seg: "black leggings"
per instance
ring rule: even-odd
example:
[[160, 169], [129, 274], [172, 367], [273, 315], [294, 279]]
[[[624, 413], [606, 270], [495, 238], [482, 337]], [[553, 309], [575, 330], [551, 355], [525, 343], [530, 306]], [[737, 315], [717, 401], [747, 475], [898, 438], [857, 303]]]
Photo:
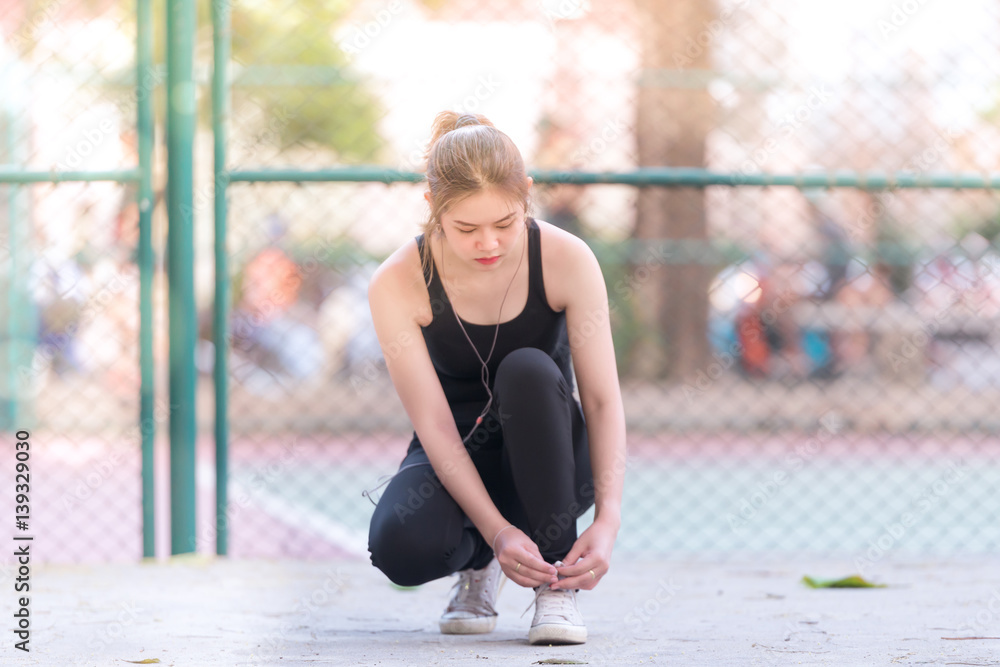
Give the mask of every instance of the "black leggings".
[[[498, 367], [494, 388], [494, 408], [465, 445], [494, 504], [505, 518], [533, 539], [545, 561], [552, 563], [565, 557], [577, 538], [576, 519], [594, 503], [594, 488], [584, 416], [557, 364], [544, 352], [534, 348], [521, 348], [507, 355]], [[369, 548], [372, 563], [398, 585], [419, 585], [464, 569], [485, 567], [493, 556], [492, 549], [438, 479], [415, 435], [406, 456], [378, 502], [370, 523]], [[469, 429], [459, 427], [463, 437]]]

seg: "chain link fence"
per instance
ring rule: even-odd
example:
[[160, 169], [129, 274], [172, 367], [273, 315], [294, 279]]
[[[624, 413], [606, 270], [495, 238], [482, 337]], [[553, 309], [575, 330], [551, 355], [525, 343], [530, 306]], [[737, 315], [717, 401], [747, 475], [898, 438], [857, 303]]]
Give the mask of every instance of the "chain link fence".
[[[828, 8], [790, 0], [619, 3], [606, 0], [474, 2], [389, 0], [348, 4], [233, 2], [229, 170], [374, 165], [419, 172], [432, 118], [442, 108], [485, 114], [513, 138], [534, 171], [620, 172], [655, 166], [701, 168], [735, 175], [735, 185], [678, 184], [668, 187], [574, 183], [538, 177], [533, 214], [585, 238], [604, 267], [628, 423], [630, 452], [618, 553], [810, 551], [851, 556], [861, 570], [893, 553], [996, 552], [1000, 538], [997, 443], [1000, 366], [996, 337], [1000, 292], [998, 196], [961, 179], [997, 171], [1000, 148], [996, 63], [1000, 5], [971, 0], [956, 8], [916, 2], [855, 2]], [[233, 183], [228, 187], [231, 278], [229, 553], [236, 557], [364, 557], [371, 504], [361, 495], [402, 460], [412, 429], [390, 383], [370, 322], [366, 294], [370, 273], [394, 249], [417, 234], [426, 211], [419, 182]], [[113, 297], [37, 375], [21, 405], [45, 440], [39, 449], [52, 460], [44, 506], [54, 518], [50, 533], [68, 544], [56, 559], [106, 559], [137, 554], [139, 507], [135, 330], [137, 302], [128, 220], [135, 195], [124, 186], [92, 183], [23, 187], [0, 185], [6, 216], [22, 196], [21, 230], [31, 230], [33, 283], [16, 288], [16, 258], [0, 274], [40, 314], [7, 342], [30, 340], [36, 360], [46, 356], [47, 310], [64, 311], [63, 331], [118, 281]], [[132, 164], [127, 106], [138, 91], [120, 85], [130, 54], [130, 10], [66, 6], [46, 20], [4, 18], [5, 58], [32, 80], [19, 111], [4, 113], [22, 157], [3, 160], [44, 170], [69, 159], [105, 122], [114, 123], [80, 164], [95, 170]], [[199, 550], [214, 549], [212, 458], [212, 206], [210, 88], [197, 98], [204, 117], [196, 153], [195, 229], [199, 310]], [[109, 32], [74, 56], [43, 45], [99, 24]], [[60, 512], [63, 493], [78, 486], [91, 494], [69, 513]], [[764, 174], [801, 174], [798, 186], [757, 186]], [[210, 32], [206, 17], [199, 30], [199, 64], [209, 71]], [[935, 187], [898, 187], [878, 175], [909, 174]], [[33, 25], [31, 50], [8, 46], [22, 25]], [[77, 291], [61, 286], [58, 277], [76, 276]], [[38, 91], [47, 86], [64, 97], [51, 102]], [[99, 470], [120, 453], [107, 476]]]
[[[156, 83], [135, 84], [135, 10], [122, 3], [42, 2], [0, 2], [0, 172], [0, 397], [0, 430], [12, 453], [15, 430], [31, 433], [31, 518], [28, 529], [37, 539], [33, 551], [40, 562], [133, 561], [142, 557], [141, 442], [138, 347], [139, 277], [135, 251], [139, 219], [135, 183], [104, 180], [40, 183], [15, 179], [37, 172], [114, 172], [136, 167], [136, 99]], [[13, 468], [0, 505], [13, 517]], [[165, 404], [158, 418], [166, 420]]]

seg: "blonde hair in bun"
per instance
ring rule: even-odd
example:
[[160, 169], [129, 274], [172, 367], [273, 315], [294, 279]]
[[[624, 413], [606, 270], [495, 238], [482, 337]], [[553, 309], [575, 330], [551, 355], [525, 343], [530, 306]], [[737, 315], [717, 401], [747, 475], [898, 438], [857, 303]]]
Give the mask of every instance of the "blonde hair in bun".
[[[440, 225], [441, 215], [463, 199], [486, 189], [493, 189], [520, 205], [528, 212], [530, 205], [527, 175], [521, 154], [510, 138], [495, 127], [484, 115], [443, 111], [435, 117], [426, 155], [426, 173], [430, 199], [430, 213], [422, 227], [426, 240]], [[430, 261], [429, 245], [425, 243], [422, 264], [426, 269]]]

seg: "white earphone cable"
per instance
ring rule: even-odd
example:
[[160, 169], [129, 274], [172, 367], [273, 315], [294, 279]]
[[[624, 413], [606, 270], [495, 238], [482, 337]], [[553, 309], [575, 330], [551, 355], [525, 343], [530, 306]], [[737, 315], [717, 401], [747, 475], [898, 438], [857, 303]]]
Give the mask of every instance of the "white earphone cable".
[[[481, 380], [486, 390], [488, 397], [487, 403], [471, 430], [462, 440], [463, 444], [467, 442], [480, 424], [492, 405], [493, 395], [488, 383], [489, 379], [488, 363], [492, 356], [498, 336], [503, 305], [523, 262], [528, 243], [528, 228], [527, 221], [525, 221], [524, 240], [522, 251], [517, 268], [516, 268], [502, 300], [498, 314], [494, 337], [487, 357], [484, 361], [465, 329], [452, 302], [448, 300], [457, 323], [482, 365]], [[444, 286], [444, 263], [445, 255], [442, 242], [442, 282], [442, 289], [448, 296]]]
[[[467, 333], [453, 305], [449, 300], [449, 304], [461, 330], [482, 365], [481, 380], [488, 394], [488, 402], [470, 431], [463, 439], [463, 444], [467, 442], [488, 412], [493, 400], [493, 396], [488, 383], [489, 376], [488, 363], [492, 356], [498, 336], [503, 307], [510, 289], [518, 273], [527, 250], [529, 229], [526, 220], [525, 225], [525, 238], [519, 263], [501, 301], [500, 310], [492, 344], [487, 359], [483, 360], [476, 347]], [[370, 500], [374, 505], [378, 505], [372, 494], [390, 482], [398, 473], [409, 468], [431, 464], [422, 462], [406, 465], [390, 475], [386, 475], [379, 478], [379, 482], [374, 488], [362, 491], [362, 495]], [[443, 272], [444, 268], [444, 253], [442, 248], [442, 261], [441, 274], [442, 290], [444, 290]]]

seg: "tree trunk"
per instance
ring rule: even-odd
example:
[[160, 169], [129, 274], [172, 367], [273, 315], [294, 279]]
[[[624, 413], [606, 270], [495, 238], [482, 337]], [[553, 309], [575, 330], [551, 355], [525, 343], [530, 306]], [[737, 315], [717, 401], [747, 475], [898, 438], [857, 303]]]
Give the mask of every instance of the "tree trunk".
[[[633, 375], [645, 378], [685, 378], [706, 367], [708, 360], [707, 330], [709, 267], [697, 254], [679, 262], [676, 248], [665, 258], [653, 249], [645, 250], [642, 241], [679, 240], [686, 249], [707, 241], [704, 189], [648, 187], [639, 190], [636, 227], [633, 236], [640, 251], [633, 259], [633, 280], [636, 306], [642, 332], [629, 364]], [[642, 71], [639, 76], [637, 131], [639, 166], [705, 166], [705, 139], [713, 120], [713, 104], [707, 89], [712, 43], [721, 27], [715, 19], [715, 3], [704, 0], [637, 0], [642, 30]]]

